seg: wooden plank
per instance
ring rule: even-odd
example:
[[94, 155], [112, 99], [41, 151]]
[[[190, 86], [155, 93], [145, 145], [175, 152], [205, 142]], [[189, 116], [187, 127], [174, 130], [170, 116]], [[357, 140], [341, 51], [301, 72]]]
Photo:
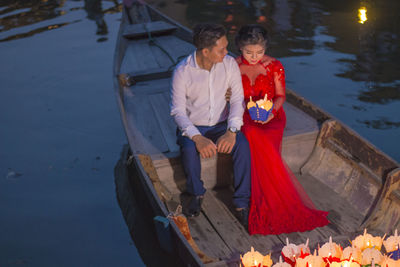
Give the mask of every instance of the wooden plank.
[[345, 235], [353, 232], [357, 230], [361, 223], [364, 218], [359, 211], [355, 210], [348, 202], [337, 193], [330, 188], [326, 185], [310, 175], [304, 174], [299, 177], [299, 181], [303, 186], [306, 190], [309, 196], [315, 205], [318, 209], [325, 210], [329, 212], [328, 218], [331, 222], [333, 224], [332, 228], [340, 232], [335, 234]]
[[140, 40], [136, 41], [128, 41], [125, 56], [122, 62], [121, 66], [120, 73], [130, 73], [143, 72], [149, 69], [155, 69], [159, 68], [157, 61], [153, 54], [148, 40]]
[[157, 152], [159, 153], [168, 152], [169, 149], [166, 143], [150, 102], [146, 95], [134, 95], [127, 92], [124, 96], [124, 101], [128, 125], [130, 133], [134, 135], [136, 140], [140, 142], [130, 144], [136, 152], [138, 152], [136, 146], [140, 147], [145, 151], [139, 151], [144, 154], [151, 154]]
[[170, 34], [177, 29], [177, 27], [164, 21], [152, 21], [152, 22], [137, 24], [129, 24], [124, 27], [123, 32], [123, 36], [130, 39], [147, 38], [149, 34], [149, 32], [152, 36], [156, 36], [162, 34]]
[[185, 56], [187, 56], [195, 51], [195, 47], [192, 44], [182, 40], [172, 35], [168, 36], [162, 36], [157, 38], [157, 40], [162, 46], [173, 58], [176, 62], [180, 60]]
[[271, 251], [279, 249], [284, 245], [279, 239], [274, 236], [249, 236], [248, 232], [226, 206], [214, 194], [220, 195], [221, 191], [215, 191], [211, 194], [210, 190], [206, 192], [203, 204], [203, 211], [205, 215], [225, 242], [233, 252], [232, 256], [230, 258], [232, 259], [250, 250], [251, 245], [257, 250], [265, 254]]
[[131, 71], [128, 75], [130, 76], [130, 82], [133, 84], [137, 84], [135, 83], [146, 81], [158, 79], [163, 79], [171, 77], [173, 70], [172, 68], [166, 67], [162, 68], [157, 66], [156, 67], [138, 71], [132, 72]]
[[170, 115], [170, 109], [168, 104], [165, 100], [164, 94], [153, 94], [149, 96], [151, 104], [159, 124], [162, 132], [170, 151], [177, 151], [180, 149], [176, 143], [176, 125], [173, 119]]

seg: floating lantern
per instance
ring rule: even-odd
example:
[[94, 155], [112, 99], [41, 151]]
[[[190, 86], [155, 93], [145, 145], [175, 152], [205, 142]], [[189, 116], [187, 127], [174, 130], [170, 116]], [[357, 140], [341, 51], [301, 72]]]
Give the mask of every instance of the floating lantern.
[[325, 243], [322, 247], [318, 249], [318, 254], [323, 257], [324, 261], [327, 262], [331, 263], [334, 262], [339, 262], [342, 256], [342, 250], [341, 246], [333, 242], [332, 241], [332, 237], [330, 237], [329, 240], [329, 242]]
[[290, 267], [292, 266], [288, 263], [282, 261], [282, 257], [280, 255], [279, 261], [280, 262], [278, 262], [271, 267]]
[[296, 262], [296, 267], [325, 267], [326, 264], [323, 258], [317, 254], [316, 250], [314, 250], [314, 254], [313, 255], [309, 255], [303, 258], [298, 258]]
[[383, 238], [379, 237], [380, 236], [375, 237], [367, 233], [367, 231], [365, 228], [363, 235], [360, 235], [358, 236], [351, 242], [353, 246], [361, 249], [362, 251], [367, 248], [375, 248], [379, 250], [381, 250], [381, 247], [383, 242], [384, 236]]
[[371, 264], [371, 265], [375, 263], [375, 265], [380, 264], [383, 259], [383, 256], [378, 249], [372, 248], [366, 248], [362, 253], [362, 257], [361, 264], [363, 265], [367, 265]]
[[289, 241], [287, 237], [286, 239], [286, 244], [282, 249], [281, 254], [286, 262], [290, 264], [291, 266], [295, 266], [297, 257], [300, 253], [300, 250], [298, 246], [292, 243], [289, 243]]
[[262, 263], [262, 266], [265, 267], [271, 267], [273, 263], [273, 262], [271, 258], [271, 253], [268, 255], [264, 256]]
[[360, 267], [360, 264], [351, 260], [345, 260], [338, 262], [334, 262], [329, 265], [331, 267]]
[[400, 261], [397, 260], [397, 261], [387, 256], [384, 256], [382, 261], [381, 264], [382, 267], [399, 267], [400, 265]]
[[399, 251], [400, 245], [400, 236], [398, 235], [397, 228], [394, 235], [389, 237], [384, 241], [383, 242], [384, 245], [386, 250], [392, 259], [397, 260], [399, 260], [400, 256], [400, 249]]
[[251, 247], [251, 251], [244, 254], [242, 258], [242, 256], [240, 256], [243, 266], [244, 267], [252, 267], [256, 266], [257, 267], [261, 267], [261, 263], [262, 263], [264, 258], [262, 254], [260, 252], [256, 251], [255, 252], [253, 247]]
[[361, 263], [362, 257], [362, 253], [361, 249], [354, 247], [346, 247], [343, 251], [341, 259], [343, 262], [343, 260], [347, 260], [347, 261], [351, 260], [358, 263]]

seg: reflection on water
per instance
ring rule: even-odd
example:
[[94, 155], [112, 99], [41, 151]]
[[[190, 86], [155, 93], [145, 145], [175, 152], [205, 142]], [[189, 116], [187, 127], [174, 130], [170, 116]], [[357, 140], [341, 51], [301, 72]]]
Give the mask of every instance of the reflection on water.
[[[75, 12], [84, 9], [87, 13], [87, 18], [95, 21], [97, 27], [96, 34], [104, 36], [108, 33], [107, 25], [104, 20], [104, 14], [117, 13], [121, 11], [122, 5], [116, 0], [103, 1], [99, 0], [85, 0], [83, 9], [81, 3], [72, 3], [78, 1], [54, 0], [35, 0], [29, 1], [19, 0], [15, 1], [9, 0], [5, 0], [0, 3], [0, 42], [8, 41], [22, 38], [26, 38], [45, 31], [52, 30], [74, 23], [80, 22], [82, 20], [71, 20], [59, 23], [50, 22], [55, 18], [64, 16], [71, 12]], [[102, 2], [109, 2], [114, 5], [106, 9], [102, 9]], [[99, 42], [106, 41], [107, 37], [102, 37], [96, 40]], [[1, 34], [1, 33], [10, 31], [10, 34]], [[12, 34], [16, 29], [18, 33]]]
[[395, 0], [373, 1], [367, 0], [355, 1], [341, 0], [337, 1], [323, 0], [210, 0], [206, 1], [188, 0], [177, 1], [148, 0], [155, 6], [181, 23], [190, 27], [199, 22], [216, 22], [225, 25], [229, 32], [230, 49], [238, 53], [233, 44], [234, 36], [240, 26], [249, 23], [260, 23], [270, 31], [271, 43], [267, 52], [280, 59], [284, 64], [287, 72], [288, 86], [336, 116], [387, 153], [399, 161], [400, 151], [392, 147], [400, 133], [400, 69], [400, 18], [398, 14], [400, 2]]

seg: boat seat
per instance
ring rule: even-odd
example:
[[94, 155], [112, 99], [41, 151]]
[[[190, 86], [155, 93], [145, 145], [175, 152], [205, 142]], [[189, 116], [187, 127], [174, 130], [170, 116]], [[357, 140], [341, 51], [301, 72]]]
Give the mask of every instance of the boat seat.
[[168, 34], [170, 34], [177, 29], [177, 27], [173, 25], [163, 21], [154, 21], [152, 22], [145, 23], [139, 24], [131, 24], [125, 25], [125, 26], [123, 30], [123, 36], [126, 38], [130, 39], [134, 39], [147, 38], [150, 34], [153, 36], [158, 36]]

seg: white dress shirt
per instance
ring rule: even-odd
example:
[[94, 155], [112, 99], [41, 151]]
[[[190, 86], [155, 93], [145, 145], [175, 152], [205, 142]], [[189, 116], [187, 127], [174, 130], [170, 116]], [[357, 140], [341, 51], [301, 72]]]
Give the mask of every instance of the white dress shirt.
[[[201, 134], [195, 126], [213, 126], [226, 120], [228, 121], [228, 127], [234, 127], [239, 130], [243, 123], [244, 102], [242, 81], [240, 71], [237, 63], [233, 57], [226, 55], [222, 62], [214, 64], [210, 71], [200, 68], [196, 61], [196, 52], [185, 58], [175, 68], [172, 81], [171, 96], [171, 114], [183, 135], [191, 138], [196, 135]], [[232, 94], [229, 105], [224, 97], [229, 86], [232, 90]]]

